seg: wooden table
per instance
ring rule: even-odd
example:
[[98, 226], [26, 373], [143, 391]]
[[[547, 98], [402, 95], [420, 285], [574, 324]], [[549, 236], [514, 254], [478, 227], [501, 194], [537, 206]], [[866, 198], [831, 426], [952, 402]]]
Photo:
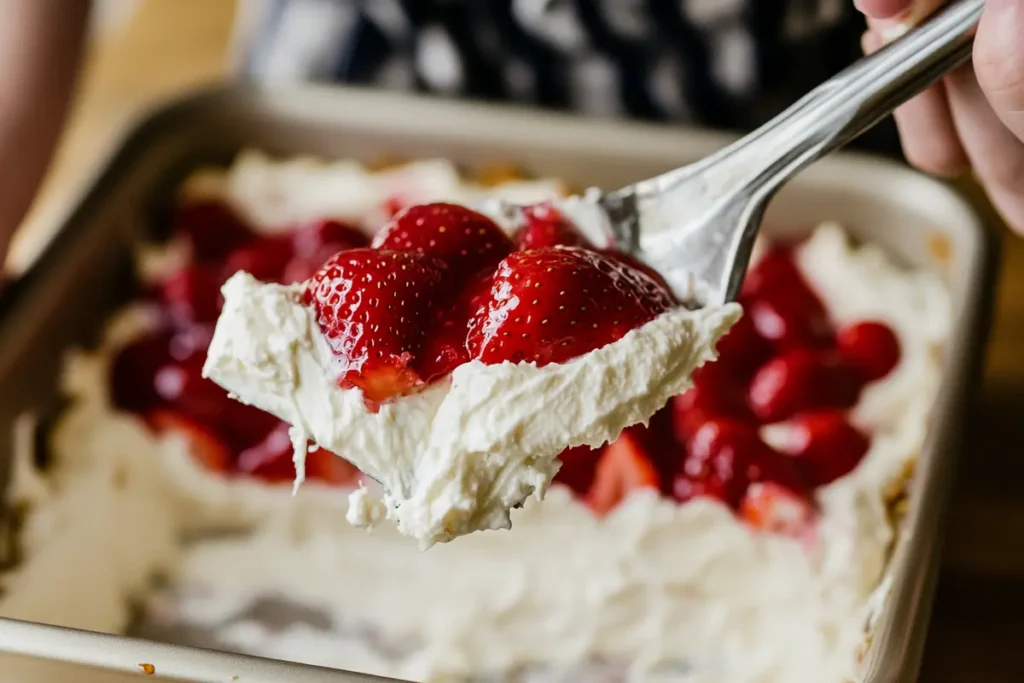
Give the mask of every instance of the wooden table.
[[[983, 389], [974, 406], [947, 543], [944, 564], [921, 680], [930, 683], [998, 683], [1024, 680], [1024, 395], [1024, 240], [1005, 234], [1002, 273]], [[29, 261], [52, 232], [53, 224], [80, 181], [126, 118], [157, 98], [222, 77], [234, 0], [144, 0], [125, 30], [107, 36], [92, 46], [73, 118], [39, 202], [16, 240], [11, 260], [15, 267]]]

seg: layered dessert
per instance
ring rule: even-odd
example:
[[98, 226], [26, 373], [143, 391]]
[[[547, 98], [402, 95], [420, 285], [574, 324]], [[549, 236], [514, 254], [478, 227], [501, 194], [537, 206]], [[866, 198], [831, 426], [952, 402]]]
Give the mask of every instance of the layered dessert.
[[[420, 162], [373, 171], [356, 162], [277, 161], [249, 152], [226, 171], [202, 172], [185, 185], [171, 242], [139, 249], [143, 296], [116, 315], [100, 348], [68, 358], [65, 389], [72, 403], [51, 431], [47, 468], [41, 470], [26, 438], [9, 496], [25, 511], [19, 566], [4, 576], [0, 615], [114, 632], [127, 630], [138, 604], [162, 627], [186, 624], [216, 647], [421, 681], [448, 680], [738, 681], [819, 683], [857, 678], [858, 656], [887, 592], [884, 572], [895, 534], [892, 501], [904, 485], [923, 443], [950, 325], [949, 293], [936, 275], [902, 269], [877, 247], [854, 244], [838, 225], [819, 225], [800, 243], [761, 243], [739, 299], [744, 315], [722, 318], [728, 334], [701, 342], [719, 357], [693, 371], [693, 386], [673, 397], [644, 424], [622, 424], [612, 442], [584, 441], [556, 454], [547, 495], [511, 512], [511, 529], [473, 533], [423, 552], [393, 525], [366, 531], [349, 524], [349, 495], [376, 485], [330, 449], [339, 445], [231, 398], [202, 374], [217, 317], [252, 293], [300, 293], [331, 258], [372, 246], [375, 235], [403, 208], [440, 202], [472, 207], [493, 196], [536, 209], [527, 224], [507, 225], [515, 254], [551, 246], [533, 241], [578, 232], [587, 242], [568, 249], [601, 250], [569, 211], [556, 210], [568, 189], [554, 181], [464, 179], [447, 162]], [[584, 352], [533, 367], [557, 371], [610, 348], [626, 367], [635, 338], [671, 308]], [[548, 423], [571, 422], [573, 405], [600, 404], [609, 381], [588, 370], [595, 382], [544, 406]], [[434, 391], [450, 394], [473, 362], [463, 360], [413, 392], [398, 391], [409, 401]], [[369, 415], [388, 414], [390, 398], [359, 388], [360, 407]], [[258, 614], [272, 600], [308, 615], [269, 623]], [[297, 444], [306, 481], [295, 490]], [[531, 364], [525, 356], [482, 367]]]

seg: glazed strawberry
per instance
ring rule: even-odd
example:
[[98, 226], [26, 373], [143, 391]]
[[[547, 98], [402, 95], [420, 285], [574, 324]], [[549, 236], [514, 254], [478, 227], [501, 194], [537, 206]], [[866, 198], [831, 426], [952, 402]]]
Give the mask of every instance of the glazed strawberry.
[[719, 340], [716, 349], [719, 355], [716, 364], [727, 369], [729, 374], [740, 380], [748, 378], [754, 371], [770, 357], [772, 350], [768, 342], [759, 335], [754, 327], [749, 311], [750, 303], [741, 299], [740, 303], [744, 306], [744, 313], [728, 332]]
[[198, 265], [190, 265], [170, 276], [159, 285], [159, 294], [173, 324], [179, 327], [186, 327], [199, 323], [215, 323], [220, 311], [220, 287], [223, 280], [214, 268]]
[[597, 513], [601, 515], [606, 514], [612, 510], [634, 490], [644, 488], [660, 490], [661, 482], [657, 470], [651, 459], [645, 452], [637, 439], [626, 430], [616, 441], [607, 445], [603, 450], [597, 462], [593, 483], [586, 497], [587, 504]]
[[810, 535], [813, 534], [816, 511], [808, 497], [771, 481], [752, 483], [749, 487], [740, 504], [739, 513], [746, 523], [755, 529], [809, 540]]
[[467, 346], [467, 337], [470, 322], [487, 303], [493, 282], [493, 274], [485, 271], [472, 277], [457, 296], [452, 304], [440, 309], [432, 326], [415, 367], [419, 375], [428, 383], [451, 373], [455, 368], [469, 360], [469, 352]]
[[578, 495], [584, 495], [591, 489], [596, 473], [597, 462], [601, 455], [602, 449], [593, 449], [583, 446], [563, 450], [558, 457], [561, 463], [560, 468], [553, 479], [554, 482], [565, 485]]
[[235, 250], [228, 255], [224, 270], [225, 278], [243, 270], [262, 282], [277, 282], [281, 280], [282, 274], [293, 257], [293, 243], [290, 235], [272, 235], [255, 240], [246, 245]]
[[335, 253], [343, 250], [364, 247], [369, 245], [369, 239], [363, 231], [356, 227], [335, 219], [323, 219], [298, 228], [291, 235], [294, 253], [298, 257], [308, 257], [322, 252], [325, 247], [333, 249]]
[[566, 361], [613, 342], [672, 307], [672, 296], [646, 275], [598, 253], [574, 247], [559, 247], [512, 253], [498, 265], [487, 305], [471, 322], [468, 340], [470, 355], [488, 364], [506, 362], [533, 362], [539, 366]]
[[331, 452], [321, 448], [317, 447], [307, 454], [305, 463], [307, 479], [323, 482], [328, 485], [345, 486], [353, 486], [357, 484], [361, 474], [359, 470], [347, 461]]
[[843, 412], [836, 410], [825, 410], [798, 414], [786, 427], [787, 443], [777, 445], [794, 459], [808, 482], [815, 487], [826, 485], [854, 470], [866, 454], [870, 445], [869, 437], [850, 423]]
[[837, 333], [837, 345], [840, 356], [856, 369], [864, 381], [868, 382], [878, 380], [890, 373], [900, 361], [901, 351], [899, 341], [891, 328], [882, 322], [867, 321], [853, 324], [843, 328]]
[[720, 362], [703, 365], [693, 373], [694, 386], [687, 392], [674, 398], [671, 403], [674, 434], [679, 441], [684, 442], [691, 437], [702, 424], [710, 419], [718, 417], [727, 417], [751, 421], [752, 416], [746, 405], [746, 398], [740, 385], [730, 372], [731, 368]]
[[260, 441], [240, 452], [235, 462], [236, 471], [242, 474], [259, 478], [267, 482], [276, 483], [291, 482], [295, 476], [293, 457], [294, 450], [289, 432], [289, 425], [281, 422]]
[[457, 278], [467, 278], [478, 272], [490, 269], [514, 249], [514, 245], [498, 225], [486, 216], [462, 206], [442, 203], [411, 206], [398, 213], [375, 239], [374, 248], [416, 252], [429, 255], [446, 263]]
[[745, 311], [756, 333], [778, 351], [785, 351], [802, 348], [813, 347], [821, 348], [830, 345], [833, 340], [833, 331], [823, 307], [813, 294], [801, 290], [797, 287], [790, 291], [781, 290], [765, 297], [754, 299]]
[[435, 314], [434, 303], [449, 297], [446, 267], [435, 258], [422, 254], [363, 248], [341, 252], [330, 259], [306, 285], [303, 301], [314, 308], [319, 326], [336, 356], [339, 383], [342, 388], [360, 388], [372, 404], [412, 391], [423, 382], [412, 365], [425, 340], [425, 333]]
[[186, 235], [191, 243], [194, 257], [200, 261], [219, 261], [232, 251], [254, 239], [254, 233], [230, 206], [221, 201], [213, 199], [196, 199], [186, 201], [179, 206], [173, 218], [172, 233]]
[[656, 283], [666, 292], [672, 293], [672, 289], [662, 275], [653, 268], [632, 255], [614, 248], [599, 249], [598, 251], [607, 257], [612, 259], [631, 269], [636, 270], [646, 275]]
[[738, 508], [750, 484], [754, 482], [773, 482], [796, 492], [803, 492], [805, 487], [800, 475], [790, 460], [776, 452], [761, 440], [755, 427], [731, 419], [717, 418], [705, 422], [687, 442], [687, 452], [673, 487], [673, 492], [677, 500], [684, 501], [701, 496], [712, 497], [725, 503], [734, 509]]
[[523, 250], [559, 246], [591, 247], [590, 243], [574, 224], [549, 202], [522, 207], [523, 226], [519, 228], [514, 237], [518, 249]]
[[113, 359], [111, 370], [111, 400], [115, 406], [135, 412], [144, 412], [160, 404], [162, 400], [154, 384], [154, 377], [159, 368], [172, 361], [170, 347], [171, 333], [161, 332], [145, 336], [122, 348]]
[[807, 349], [800, 349], [776, 357], [763, 365], [753, 376], [748, 389], [748, 403], [756, 417], [765, 422], [774, 422], [786, 419], [802, 411], [820, 408], [851, 408], [858, 399], [862, 384], [853, 369], [829, 352], [818, 352]]
[[217, 436], [215, 432], [204, 424], [174, 410], [157, 409], [148, 413], [146, 417], [147, 422], [157, 433], [176, 433], [186, 438], [189, 442], [191, 455], [206, 469], [219, 473], [226, 473], [231, 466], [231, 453], [229, 447]]
[[761, 260], [747, 272], [741, 290], [741, 297], [750, 300], [767, 296], [781, 290], [790, 290], [794, 288], [809, 289], [796, 264], [793, 253], [791, 248], [783, 246], [772, 246]]

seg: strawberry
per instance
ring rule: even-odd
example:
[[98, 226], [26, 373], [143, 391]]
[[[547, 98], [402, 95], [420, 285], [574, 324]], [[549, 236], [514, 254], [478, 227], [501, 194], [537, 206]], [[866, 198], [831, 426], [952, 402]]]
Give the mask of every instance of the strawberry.
[[807, 497], [777, 483], [768, 481], [751, 483], [740, 505], [739, 514], [751, 527], [760, 530], [800, 538], [807, 539], [813, 534], [816, 511], [813, 505]]
[[223, 280], [218, 272], [210, 267], [199, 265], [190, 265], [171, 275], [159, 284], [159, 295], [173, 324], [178, 327], [187, 327], [197, 323], [215, 323], [219, 314], [221, 305], [220, 290]]
[[663, 289], [666, 293], [671, 293], [672, 289], [662, 275], [653, 268], [632, 255], [614, 248], [608, 248], [599, 250], [603, 255], [616, 261], [627, 267], [640, 272], [646, 275]]
[[487, 303], [471, 321], [468, 339], [470, 355], [488, 364], [506, 362], [533, 362], [539, 366], [566, 361], [615, 341], [673, 306], [671, 296], [649, 277], [601, 254], [576, 247], [557, 247], [512, 253], [498, 265]]
[[727, 367], [719, 362], [715, 362], [700, 367], [693, 374], [694, 386], [684, 394], [674, 397], [671, 403], [673, 431], [678, 441], [684, 442], [691, 437], [704, 422], [715, 417], [730, 417], [750, 422], [753, 417], [746, 405], [745, 396], [737, 381], [731, 376]]
[[422, 253], [436, 258], [446, 263], [457, 278], [467, 278], [480, 271], [488, 270], [514, 250], [514, 244], [496, 223], [486, 216], [463, 206], [444, 203], [435, 203], [413, 206], [400, 211], [377, 236], [373, 243], [374, 248]]
[[815, 487], [827, 485], [854, 470], [866, 454], [870, 446], [870, 437], [850, 424], [843, 412], [836, 410], [822, 410], [797, 415], [789, 424], [787, 443], [777, 445], [793, 458], [809, 483]]
[[226, 473], [231, 466], [232, 455], [229, 448], [215, 433], [204, 424], [176, 411], [167, 409], [155, 409], [146, 414], [146, 422], [158, 433], [172, 432], [183, 435], [189, 441], [191, 454], [205, 468], [217, 473]]
[[291, 233], [294, 252], [297, 257], [308, 257], [322, 252], [325, 247], [333, 248], [334, 252], [368, 246], [369, 240], [364, 232], [356, 227], [335, 219], [325, 219], [316, 221], [298, 228]]
[[172, 360], [170, 348], [171, 333], [157, 332], [140, 338], [119, 350], [111, 365], [110, 381], [111, 401], [119, 408], [136, 412], [143, 412], [162, 403], [162, 399], [154, 384], [154, 376], [159, 369]]
[[657, 470], [651, 459], [645, 452], [636, 438], [627, 430], [622, 433], [619, 438], [605, 447], [597, 462], [594, 480], [586, 497], [587, 504], [599, 515], [606, 514], [616, 507], [633, 490], [643, 488], [660, 489], [661, 483]]
[[422, 254], [362, 248], [338, 253], [328, 261], [306, 285], [302, 300], [314, 308], [319, 326], [335, 354], [341, 388], [360, 388], [371, 407], [394, 396], [409, 393], [423, 382], [412, 365], [425, 340], [425, 332], [434, 315], [434, 302], [448, 297], [448, 276], [444, 264], [432, 257]]
[[704, 423], [687, 442], [687, 453], [673, 486], [674, 497], [682, 502], [698, 496], [708, 496], [718, 499], [734, 509], [738, 508], [751, 482], [772, 482], [801, 493], [806, 489], [802, 478], [791, 460], [776, 452], [761, 440], [755, 427], [738, 421], [725, 418], [715, 418]]
[[292, 240], [290, 235], [270, 235], [253, 241], [235, 250], [229, 254], [225, 264], [224, 274], [229, 277], [239, 271], [245, 271], [257, 279], [264, 282], [278, 282], [293, 256]]
[[729, 369], [729, 374], [742, 380], [747, 380], [757, 368], [771, 356], [772, 348], [758, 333], [749, 314], [749, 303], [741, 298], [739, 302], [744, 308], [744, 313], [728, 332], [719, 340], [716, 349], [719, 355], [716, 363]]
[[524, 250], [558, 246], [567, 246], [590, 247], [590, 243], [574, 224], [549, 202], [522, 207], [523, 225], [517, 231], [514, 237], [518, 249]]
[[858, 399], [862, 384], [853, 369], [832, 353], [799, 349], [776, 357], [764, 364], [754, 375], [748, 387], [748, 402], [755, 415], [764, 422], [774, 422], [787, 419], [798, 412], [820, 408], [848, 408], [853, 406]]
[[361, 473], [358, 469], [346, 460], [323, 448], [317, 447], [306, 455], [306, 474], [309, 479], [320, 481], [328, 485], [345, 486], [354, 486], [357, 482]]
[[900, 361], [901, 351], [899, 341], [891, 328], [883, 323], [871, 321], [866, 321], [850, 325], [840, 330], [837, 336], [837, 345], [840, 356], [856, 369], [864, 381], [868, 382], [878, 380], [890, 373]]
[[602, 449], [592, 449], [586, 446], [564, 449], [558, 457], [561, 462], [560, 468], [553, 479], [554, 482], [565, 485], [578, 495], [583, 496], [590, 490], [595, 478], [597, 463], [601, 455]]
[[486, 307], [493, 281], [493, 273], [482, 271], [470, 279], [451, 305], [441, 308], [428, 336], [416, 367], [419, 374], [428, 383], [436, 379], [450, 374], [455, 368], [469, 360], [469, 353], [467, 347], [467, 335], [470, 322], [481, 308]]
[[254, 234], [244, 221], [224, 202], [214, 199], [193, 199], [179, 204], [173, 217], [172, 233], [186, 235], [191, 244], [194, 257], [200, 261], [218, 261], [235, 249], [254, 239]]

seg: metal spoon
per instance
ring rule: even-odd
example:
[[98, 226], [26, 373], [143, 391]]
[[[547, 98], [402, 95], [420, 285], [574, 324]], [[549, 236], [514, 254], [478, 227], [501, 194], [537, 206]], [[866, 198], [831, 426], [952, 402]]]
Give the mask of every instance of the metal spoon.
[[738, 294], [766, 204], [783, 183], [815, 161], [842, 146], [884, 118], [891, 111], [970, 57], [975, 29], [983, 10], [984, 0], [957, 0], [883, 49], [859, 61], [821, 85], [758, 130], [701, 161], [601, 196], [597, 201], [607, 218], [607, 230], [614, 244], [648, 263], [661, 273], [681, 297], [702, 305], [722, 304]]

